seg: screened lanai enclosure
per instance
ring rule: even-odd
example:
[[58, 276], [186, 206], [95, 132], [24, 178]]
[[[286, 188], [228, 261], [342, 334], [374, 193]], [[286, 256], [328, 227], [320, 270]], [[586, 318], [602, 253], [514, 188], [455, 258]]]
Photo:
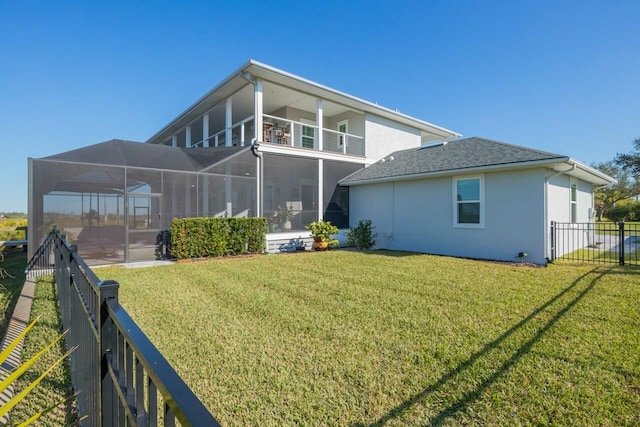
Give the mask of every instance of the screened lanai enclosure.
[[[173, 218], [196, 217], [247, 217], [260, 215], [268, 218], [269, 231], [274, 234], [302, 230], [309, 223], [321, 217], [341, 227], [348, 227], [348, 189], [337, 185], [340, 179], [362, 167], [358, 164], [267, 154], [262, 155], [262, 168], [251, 146], [239, 147], [183, 148], [118, 140], [114, 140], [40, 159], [29, 159], [29, 250], [33, 251], [54, 225], [66, 236], [68, 241], [77, 245], [80, 255], [94, 265], [151, 260], [160, 258], [158, 238], [162, 231], [169, 228]], [[319, 186], [319, 167], [323, 167], [322, 182]]]

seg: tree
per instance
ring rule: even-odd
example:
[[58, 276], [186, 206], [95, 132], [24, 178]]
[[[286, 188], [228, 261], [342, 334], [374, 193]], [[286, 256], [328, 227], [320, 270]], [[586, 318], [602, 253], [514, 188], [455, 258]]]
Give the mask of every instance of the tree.
[[640, 175], [640, 138], [636, 138], [633, 142], [634, 149], [631, 153], [625, 154], [618, 154], [614, 161], [625, 169], [631, 172], [632, 175], [639, 177]]
[[[628, 199], [640, 194], [640, 180], [632, 173], [632, 169], [627, 168], [616, 159], [616, 160], [593, 164], [593, 167], [614, 178], [619, 182], [604, 188], [596, 189], [595, 194], [595, 206], [598, 219], [601, 222], [604, 212], [613, 207], [617, 201]], [[637, 146], [640, 147], [640, 142]]]

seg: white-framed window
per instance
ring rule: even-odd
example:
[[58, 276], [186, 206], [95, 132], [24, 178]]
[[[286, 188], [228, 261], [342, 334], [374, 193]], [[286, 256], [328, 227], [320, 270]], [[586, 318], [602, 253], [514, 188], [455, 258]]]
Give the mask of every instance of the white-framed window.
[[453, 226], [461, 228], [484, 228], [484, 175], [473, 176], [453, 177]]
[[577, 182], [575, 178], [571, 177], [570, 180], [570, 223], [577, 223]]
[[[301, 147], [305, 148], [309, 148], [313, 149], [315, 144], [315, 131], [314, 122], [304, 118], [300, 118], [300, 122], [304, 124], [301, 127]], [[305, 126], [310, 125], [312, 126]]]
[[346, 120], [339, 121], [337, 124], [338, 138], [338, 147], [343, 147], [346, 142], [346, 133], [348, 133], [348, 119], [344, 119]]

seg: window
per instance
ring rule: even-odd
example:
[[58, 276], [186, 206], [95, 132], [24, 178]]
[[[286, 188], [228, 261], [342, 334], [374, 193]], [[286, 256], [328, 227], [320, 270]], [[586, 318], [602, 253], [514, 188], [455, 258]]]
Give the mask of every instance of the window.
[[577, 184], [574, 178], [570, 178], [570, 223], [577, 223]]
[[[313, 126], [314, 122], [300, 117], [300, 121], [304, 124], [301, 127], [301, 147], [313, 149], [315, 140], [315, 127]], [[311, 126], [305, 126], [309, 124]]]
[[346, 141], [346, 135], [344, 134], [348, 133], [348, 120], [344, 120], [337, 123], [338, 139], [338, 147], [343, 147]]
[[484, 226], [484, 181], [482, 176], [476, 177], [454, 178], [454, 227], [481, 228]]

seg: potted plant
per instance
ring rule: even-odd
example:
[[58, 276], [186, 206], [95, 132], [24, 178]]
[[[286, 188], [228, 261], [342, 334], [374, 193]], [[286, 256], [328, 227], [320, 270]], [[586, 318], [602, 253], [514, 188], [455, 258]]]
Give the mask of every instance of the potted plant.
[[311, 230], [311, 235], [314, 239], [314, 250], [326, 250], [331, 245], [338, 245], [339, 243], [337, 240], [332, 238], [332, 235], [337, 234], [340, 230], [335, 226], [330, 223], [332, 222], [320, 220], [321, 221], [315, 221], [304, 227]]
[[275, 214], [282, 230], [291, 230], [291, 224], [290, 220], [293, 218], [294, 214], [293, 209], [285, 207], [278, 205], [277, 210], [276, 208]]

